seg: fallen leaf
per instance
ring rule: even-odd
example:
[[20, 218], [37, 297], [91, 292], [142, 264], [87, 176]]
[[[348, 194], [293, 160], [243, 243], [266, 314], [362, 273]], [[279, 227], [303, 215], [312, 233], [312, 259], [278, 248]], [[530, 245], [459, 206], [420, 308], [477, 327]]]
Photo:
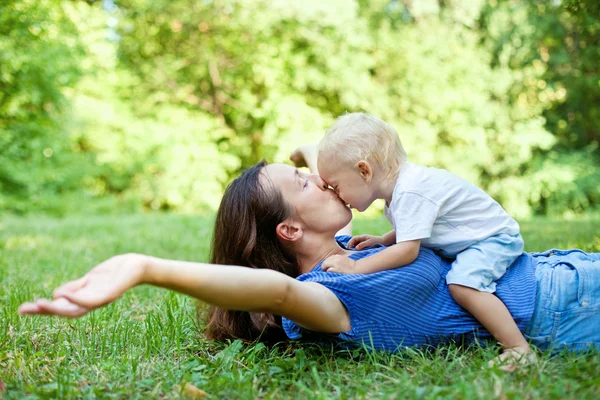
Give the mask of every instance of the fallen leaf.
[[193, 399], [198, 399], [203, 398], [206, 396], [206, 392], [189, 383], [182, 383], [180, 387], [179, 385], [179, 390], [185, 397]]

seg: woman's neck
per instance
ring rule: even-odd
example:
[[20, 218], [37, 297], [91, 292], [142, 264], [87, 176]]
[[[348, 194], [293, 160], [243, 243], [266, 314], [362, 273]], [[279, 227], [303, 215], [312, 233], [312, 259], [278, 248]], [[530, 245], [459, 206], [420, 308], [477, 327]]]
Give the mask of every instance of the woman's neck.
[[301, 274], [309, 272], [319, 263], [328, 257], [334, 255], [351, 253], [351, 252], [341, 247], [337, 242], [331, 233], [317, 234], [313, 233], [310, 235], [305, 235], [295, 247], [296, 254], [298, 259]]

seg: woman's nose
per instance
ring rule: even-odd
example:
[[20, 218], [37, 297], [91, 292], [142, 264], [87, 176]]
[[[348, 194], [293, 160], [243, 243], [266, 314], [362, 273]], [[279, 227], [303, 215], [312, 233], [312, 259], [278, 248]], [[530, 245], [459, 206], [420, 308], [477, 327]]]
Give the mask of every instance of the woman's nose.
[[311, 174], [308, 179], [312, 181], [317, 187], [324, 191], [327, 190], [328, 190], [328, 186], [325, 182], [320, 176], [315, 174]]

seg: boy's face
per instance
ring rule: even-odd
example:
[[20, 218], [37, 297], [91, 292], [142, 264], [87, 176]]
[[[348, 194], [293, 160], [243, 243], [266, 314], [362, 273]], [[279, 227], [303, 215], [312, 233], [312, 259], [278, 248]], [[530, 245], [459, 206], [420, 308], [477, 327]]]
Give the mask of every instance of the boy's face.
[[329, 165], [333, 163], [324, 162], [319, 156], [318, 167], [319, 173], [321, 177], [328, 185], [332, 187], [340, 198], [349, 206], [356, 209], [360, 212], [365, 211], [370, 205], [374, 201], [372, 189], [370, 183], [370, 176], [366, 177], [363, 170], [357, 166], [353, 167], [340, 167]]

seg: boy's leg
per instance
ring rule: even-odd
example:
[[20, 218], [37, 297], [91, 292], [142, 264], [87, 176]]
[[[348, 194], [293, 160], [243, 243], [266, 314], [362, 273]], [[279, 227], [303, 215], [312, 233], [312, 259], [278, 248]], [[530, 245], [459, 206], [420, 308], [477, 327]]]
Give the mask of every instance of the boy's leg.
[[515, 259], [522, 254], [523, 242], [520, 235], [511, 235], [501, 234], [484, 240], [473, 245], [458, 254], [446, 278], [452, 298], [475, 317], [503, 347], [505, 352], [509, 350], [511, 354], [522, 354], [530, 352], [530, 347], [506, 306], [494, 293], [496, 288], [496, 281], [501, 278]]
[[501, 300], [492, 293], [483, 292], [464, 286], [452, 284], [448, 287], [454, 300], [474, 316], [494, 337], [503, 346], [503, 353], [494, 360], [490, 361], [489, 366], [499, 364], [501, 370], [512, 372], [517, 369], [518, 364], [525, 364], [535, 361], [536, 358], [523, 334], [520, 331], [507, 308]]
[[453, 299], [475, 317], [505, 349], [513, 349], [525, 353], [529, 351], [529, 345], [511, 315], [509, 311], [502, 301], [492, 293], [483, 292], [464, 286], [454, 284], [450, 284], [449, 289]]

